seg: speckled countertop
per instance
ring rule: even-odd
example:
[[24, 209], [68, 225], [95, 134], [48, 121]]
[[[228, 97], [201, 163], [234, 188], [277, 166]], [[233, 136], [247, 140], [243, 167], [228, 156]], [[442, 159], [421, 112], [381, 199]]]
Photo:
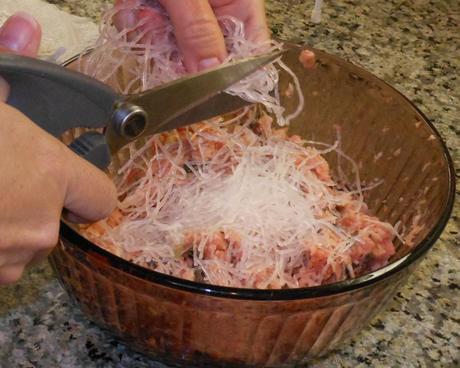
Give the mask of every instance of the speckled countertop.
[[[272, 30], [278, 37], [304, 39], [311, 45], [359, 64], [390, 83], [415, 102], [434, 123], [447, 143], [455, 162], [457, 182], [460, 175], [460, 80], [460, 2], [456, 0], [393, 0], [361, 1], [355, 0], [325, 1], [322, 24], [313, 24], [308, 19], [314, 0], [267, 0], [267, 6]], [[367, 328], [347, 345], [323, 359], [311, 363], [310, 367], [460, 367], [460, 249], [460, 206], [457, 200], [451, 220], [438, 242], [385, 311]], [[68, 298], [56, 281], [48, 265], [42, 265], [32, 270], [17, 285], [0, 289], [0, 367], [137, 367], [162, 367], [161, 365], [131, 351], [84, 318], [80, 311], [71, 305]], [[96, 20], [100, 12], [102, 0], [48, 0], [63, 9]]]

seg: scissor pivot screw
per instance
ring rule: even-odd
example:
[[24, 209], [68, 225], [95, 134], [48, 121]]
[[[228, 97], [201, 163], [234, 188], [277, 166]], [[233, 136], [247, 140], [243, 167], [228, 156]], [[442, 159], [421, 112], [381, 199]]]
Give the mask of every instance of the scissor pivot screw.
[[141, 135], [144, 131], [147, 123], [147, 115], [145, 111], [138, 106], [128, 103], [120, 103], [116, 108], [114, 112], [113, 119], [113, 123], [115, 128], [120, 135], [127, 138], [132, 139], [136, 138]]

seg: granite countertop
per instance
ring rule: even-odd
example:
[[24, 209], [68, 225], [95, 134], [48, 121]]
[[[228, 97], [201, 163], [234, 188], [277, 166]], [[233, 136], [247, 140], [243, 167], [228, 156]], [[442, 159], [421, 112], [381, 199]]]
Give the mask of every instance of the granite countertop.
[[[447, 143], [455, 163], [457, 182], [460, 175], [460, 125], [459, 121], [460, 89], [459, 77], [460, 67], [460, 2], [453, 0], [379, 0], [368, 2], [353, 0], [326, 1], [321, 24], [309, 22], [313, 0], [266, 0], [271, 28], [278, 37], [301, 39], [313, 46], [340, 56], [364, 67], [394, 86], [416, 103], [433, 122]], [[458, 200], [450, 221], [440, 239], [384, 312], [367, 328], [341, 349], [320, 360], [311, 363], [310, 367], [458, 367], [460, 363], [460, 311], [459, 301], [460, 240], [459, 229], [460, 206]], [[0, 367], [163, 367], [140, 355], [133, 352], [85, 319], [80, 311], [72, 305], [46, 263], [27, 272], [26, 277], [16, 285], [0, 289]], [[103, 0], [48, 0], [62, 9], [98, 20]]]

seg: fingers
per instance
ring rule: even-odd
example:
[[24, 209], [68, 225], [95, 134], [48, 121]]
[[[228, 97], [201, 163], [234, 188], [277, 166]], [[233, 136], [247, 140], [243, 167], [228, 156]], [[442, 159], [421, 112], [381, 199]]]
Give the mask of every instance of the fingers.
[[0, 224], [0, 283], [4, 284], [14, 282], [20, 277], [25, 266], [41, 259], [58, 243], [59, 228], [62, 209], [66, 207], [77, 216], [88, 221], [94, 221], [108, 216], [112, 211], [116, 203], [116, 195], [114, 186], [105, 174], [75, 154], [55, 138], [41, 129], [20, 112], [7, 104], [0, 103], [0, 166], [2, 170], [0, 189], [3, 198], [0, 202], [1, 219]]
[[114, 16], [114, 20], [116, 28], [120, 31], [127, 29], [135, 29], [138, 25], [140, 20], [147, 18], [144, 25], [159, 27], [164, 26], [166, 20], [157, 10], [153, 8], [147, 7], [142, 10], [134, 10], [137, 4], [137, 0], [115, 0], [115, 7], [119, 9], [117, 13]]
[[191, 72], [195, 72], [219, 65], [224, 60], [227, 54], [223, 36], [214, 13], [208, 1], [209, 0], [180, 0], [180, 5], [177, 0], [160, 0], [160, 2], [166, 9], [170, 16], [175, 32], [178, 44], [184, 56], [185, 67]]
[[267, 23], [264, 2], [263, 0], [209, 0], [209, 1], [217, 16], [223, 16], [230, 15], [244, 22], [246, 35], [249, 40], [256, 43], [262, 43], [270, 39], [270, 32], [268, 28]]
[[126, 4], [127, 9], [120, 10], [115, 16], [115, 25], [118, 30], [128, 29], [134, 27], [137, 22], [137, 16], [135, 11], [128, 8], [131, 6], [135, 6], [136, 1], [128, 0], [115, 0], [115, 7], [119, 7]]
[[8, 50], [12, 52], [27, 56], [34, 57], [37, 55], [41, 39], [41, 28], [38, 22], [31, 16], [23, 12], [18, 12], [6, 20], [6, 21], [0, 29], [0, 48]]
[[15, 264], [6, 266], [0, 268], [0, 285], [5, 285], [13, 283], [19, 280], [21, 277], [24, 271], [25, 266], [22, 264]]
[[[36, 56], [40, 45], [41, 35], [41, 28], [37, 21], [26, 13], [19, 12], [9, 18], [0, 29], [0, 51], [13, 52], [24, 55], [33, 57]], [[9, 85], [4, 79], [0, 77], [0, 102], [4, 102], [7, 100], [9, 93]]]
[[[0, 269], [0, 285], [5, 285], [17, 282], [22, 276], [26, 267], [29, 266], [35, 265], [45, 260], [52, 251], [52, 247], [51, 244], [48, 248], [35, 251], [16, 250], [16, 257], [12, 257], [9, 255], [5, 255], [10, 258], [7, 260], [7, 264], [1, 264]], [[1, 258], [5, 257], [4, 251], [0, 256], [0, 263], [3, 263]]]
[[257, 43], [262, 43], [270, 39], [270, 32], [267, 23], [264, 1], [260, 0], [255, 1], [251, 1], [251, 15], [245, 24], [248, 38], [250, 40]]
[[135, 41], [141, 44], [151, 44], [156, 42], [162, 38], [166, 32], [167, 18], [156, 9], [151, 7], [142, 7], [142, 9], [137, 9], [138, 3], [136, 0], [115, 0], [115, 6], [116, 12], [113, 17], [114, 24], [118, 31], [125, 33], [128, 41]]
[[[50, 253], [57, 242], [59, 225], [57, 223], [56, 230], [46, 238], [41, 234], [37, 236], [35, 231], [22, 231], [18, 227], [16, 234], [5, 242], [0, 249], [0, 285], [2, 285], [16, 282], [21, 277], [24, 270], [27, 266], [36, 264], [44, 260]], [[10, 247], [4, 247], [8, 241]]]
[[116, 206], [117, 201], [116, 190], [114, 185], [107, 175], [85, 160], [79, 157], [69, 150], [68, 154], [72, 156], [68, 161], [67, 168], [68, 172], [67, 176], [68, 180], [67, 190], [64, 202], [64, 207], [69, 212], [65, 215], [69, 221], [82, 222], [94, 222], [109, 216]]

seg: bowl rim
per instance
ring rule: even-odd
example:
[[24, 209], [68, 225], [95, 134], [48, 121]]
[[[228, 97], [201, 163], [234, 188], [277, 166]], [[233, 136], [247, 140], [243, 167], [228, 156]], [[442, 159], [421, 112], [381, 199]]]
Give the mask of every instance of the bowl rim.
[[[103, 257], [112, 266], [134, 276], [163, 286], [198, 294], [202, 294], [214, 297], [249, 300], [274, 301], [305, 299], [330, 296], [363, 288], [382, 281], [412, 265], [424, 255], [437, 241], [448, 222], [453, 209], [456, 184], [453, 161], [446, 145], [435, 126], [416, 105], [395, 88], [363, 68], [337, 56], [329, 54], [319, 49], [302, 46], [313, 51], [318, 55], [324, 56], [341, 66], [345, 66], [352, 71], [369, 79], [373, 82], [382, 84], [391, 89], [406, 101], [414, 110], [425, 124], [431, 129], [442, 149], [444, 158], [447, 164], [448, 177], [448, 188], [447, 199], [444, 204], [444, 209], [439, 219], [425, 238], [420, 241], [410, 253], [380, 269], [359, 277], [329, 284], [311, 287], [287, 289], [259, 289], [228, 287], [201, 283], [187, 280], [161, 273], [130, 262], [109, 252], [93, 243], [82, 236], [66, 223], [61, 220], [60, 237], [66, 240], [80, 250], [90, 255], [95, 254]], [[61, 64], [67, 66], [78, 59], [81, 55], [76, 55]], [[88, 49], [85, 53], [92, 51]]]

